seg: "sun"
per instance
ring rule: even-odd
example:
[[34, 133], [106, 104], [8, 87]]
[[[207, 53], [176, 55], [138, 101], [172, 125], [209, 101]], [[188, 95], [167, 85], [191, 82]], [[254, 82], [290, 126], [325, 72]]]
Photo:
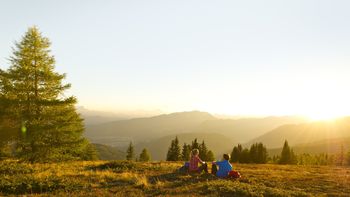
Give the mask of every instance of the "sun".
[[338, 118], [341, 116], [337, 116], [328, 114], [313, 114], [311, 115], [306, 115], [307, 118], [312, 121], [330, 121]]
[[347, 115], [343, 113], [340, 110], [338, 111], [334, 109], [332, 110], [315, 110], [314, 112], [306, 113], [305, 115], [309, 120], [314, 121], [331, 121], [341, 117], [343, 117]]

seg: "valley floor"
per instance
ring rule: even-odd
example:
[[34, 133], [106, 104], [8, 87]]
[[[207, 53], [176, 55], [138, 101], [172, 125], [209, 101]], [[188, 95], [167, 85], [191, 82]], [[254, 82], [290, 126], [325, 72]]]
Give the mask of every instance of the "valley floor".
[[183, 164], [178, 162], [153, 162], [147, 163], [116, 161], [72, 162], [48, 164], [28, 164], [15, 161], [0, 161], [0, 195], [55, 196], [157, 196], [271, 196], [350, 196], [350, 167], [312, 166], [299, 166], [266, 164], [262, 165], [244, 164], [234, 164], [234, 169], [239, 171], [242, 175], [242, 179], [234, 180], [218, 179], [210, 174], [192, 175], [176, 173], [176, 169]]

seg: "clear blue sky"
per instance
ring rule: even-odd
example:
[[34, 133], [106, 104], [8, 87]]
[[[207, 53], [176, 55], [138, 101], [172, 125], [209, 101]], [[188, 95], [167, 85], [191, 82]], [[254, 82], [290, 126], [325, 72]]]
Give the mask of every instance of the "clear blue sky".
[[324, 116], [350, 114], [349, 100], [350, 68], [350, 1], [328, 0], [297, 0], [283, 1], [279, 0], [217, 1], [197, 0], [119, 1], [62, 0], [58, 1], [44, 0], [19, 1], [15, 0], [1, 0], [0, 5], [0, 20], [1, 24], [0, 43], [0, 68], [8, 68], [8, 60], [14, 42], [19, 40], [28, 27], [35, 25], [52, 41], [52, 51], [56, 58], [58, 71], [67, 73], [67, 80], [73, 87], [69, 93], [78, 97], [79, 104], [91, 109], [117, 111], [143, 109], [148, 110], [161, 110], [167, 112], [187, 110], [201, 110], [216, 113], [247, 115], [285, 115], [298, 114], [314, 116], [322, 113]]

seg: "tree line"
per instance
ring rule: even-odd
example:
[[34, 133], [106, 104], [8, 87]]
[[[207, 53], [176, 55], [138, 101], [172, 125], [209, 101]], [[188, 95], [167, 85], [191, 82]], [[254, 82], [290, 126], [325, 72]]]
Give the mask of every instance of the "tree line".
[[306, 165], [350, 165], [350, 151], [345, 154], [344, 146], [342, 144], [340, 147], [339, 153], [331, 155], [325, 153], [317, 154], [310, 154], [306, 153], [300, 154], [296, 154], [293, 149], [289, 145], [287, 139], [283, 145], [280, 155], [276, 155], [269, 157], [266, 147], [261, 143], [256, 143], [251, 145], [250, 149], [244, 148], [239, 144], [234, 147], [231, 153], [231, 162], [244, 163], [249, 163], [262, 164], [266, 163], [283, 164]]
[[231, 153], [231, 157], [230, 161], [232, 162], [247, 163], [258, 163], [256, 164], [262, 163], [266, 163], [268, 159], [268, 155], [266, 147], [261, 143], [256, 143], [252, 145], [251, 145], [250, 149], [246, 148], [243, 148], [241, 144], [238, 144], [238, 146], [235, 146], [232, 151]]
[[33, 162], [40, 161], [44, 162], [53, 161], [78, 160], [89, 160], [97, 158], [96, 152], [94, 146], [87, 141], [82, 135], [84, 130], [83, 121], [81, 117], [76, 111], [75, 105], [78, 100], [73, 96], [65, 96], [65, 92], [72, 86], [63, 82], [66, 76], [55, 71], [55, 59], [50, 50], [50, 43], [49, 39], [43, 36], [36, 27], [30, 27], [20, 41], [15, 43], [12, 54], [9, 59], [10, 65], [7, 70], [0, 70], [0, 148], [3, 155], [15, 157], [22, 160]]
[[[287, 139], [283, 145], [280, 155], [269, 156], [266, 146], [261, 143], [256, 143], [251, 145], [250, 148], [244, 148], [240, 143], [232, 149], [230, 162], [237, 163], [246, 163], [263, 164], [268, 163], [281, 164], [304, 165], [350, 165], [350, 151], [346, 155], [343, 145], [341, 145], [339, 154], [329, 155], [324, 153], [320, 154], [309, 154], [305, 153], [301, 154], [295, 154], [293, 149], [289, 145]], [[189, 144], [185, 143], [180, 147], [179, 139], [176, 137], [171, 142], [166, 157], [166, 161], [189, 161], [191, 150], [195, 149], [199, 149], [199, 157], [204, 161], [214, 161], [215, 159], [213, 152], [207, 148], [204, 139], [200, 144], [196, 138]], [[136, 158], [133, 144], [130, 142], [126, 152], [126, 160], [147, 161], [151, 160], [150, 154], [146, 148], [143, 149], [138, 157]]]
[[181, 149], [177, 135], [174, 140], [172, 140], [169, 148], [167, 153], [166, 160], [169, 161], [188, 161], [190, 158], [191, 150], [196, 149], [200, 150], [199, 151], [199, 157], [204, 161], [213, 161], [215, 158], [214, 153], [210, 150], [207, 147], [204, 140], [200, 143], [198, 142], [197, 138], [194, 139], [191, 143], [191, 144], [184, 143]]

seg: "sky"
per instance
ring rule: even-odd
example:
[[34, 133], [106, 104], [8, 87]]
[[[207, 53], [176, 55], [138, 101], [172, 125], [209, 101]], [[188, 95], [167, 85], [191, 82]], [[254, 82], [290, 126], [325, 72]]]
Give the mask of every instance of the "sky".
[[67, 95], [75, 95], [79, 101], [78, 105], [91, 109], [117, 112], [139, 110], [168, 112], [198, 110], [221, 114], [261, 116], [270, 115], [302, 115], [314, 118], [329, 118], [337, 116], [350, 115], [350, 76], [350, 1], [325, 0], [249, 0], [245, 1], [223, 0], [218, 1], [200, 0], [152, 1], [130, 0], [126, 1], [114, 0], [97, 1], [87, 0], [34, 0], [30, 1], [8, 0], [0, 0], [0, 69], [9, 68], [8, 58], [11, 54], [15, 41], [19, 41], [29, 27], [36, 25], [44, 35], [52, 41], [51, 50], [57, 61], [56, 66], [57, 71], [67, 74], [66, 82], [73, 84]]

